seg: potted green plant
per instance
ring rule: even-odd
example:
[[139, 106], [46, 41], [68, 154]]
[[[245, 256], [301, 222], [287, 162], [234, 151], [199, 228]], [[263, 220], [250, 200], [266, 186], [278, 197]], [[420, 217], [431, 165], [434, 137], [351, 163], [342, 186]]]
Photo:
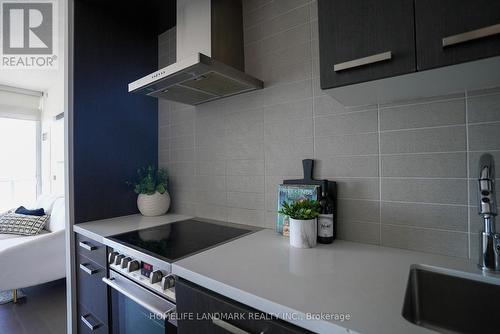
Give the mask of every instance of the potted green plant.
[[161, 168], [157, 169], [152, 166], [137, 169], [137, 174], [138, 176], [136, 182], [130, 184], [134, 186], [134, 192], [138, 194], [137, 203], [138, 208], [142, 215], [147, 216], [157, 216], [165, 214], [168, 210], [170, 205], [170, 197], [167, 190], [168, 180], [168, 175], [166, 170]]
[[289, 217], [290, 241], [290, 245], [297, 248], [308, 248], [315, 247], [317, 242], [317, 217], [319, 216], [321, 208], [318, 201], [303, 199], [291, 203], [289, 203], [284, 202], [280, 211], [279, 212]]

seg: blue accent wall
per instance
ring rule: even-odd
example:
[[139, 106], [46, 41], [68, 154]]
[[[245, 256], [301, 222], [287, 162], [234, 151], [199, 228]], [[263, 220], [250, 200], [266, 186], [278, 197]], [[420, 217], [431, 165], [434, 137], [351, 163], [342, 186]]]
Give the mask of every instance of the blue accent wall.
[[74, 197], [75, 223], [126, 215], [138, 212], [136, 204], [136, 196], [126, 182], [134, 179], [137, 168], [148, 165], [158, 166], [158, 115], [157, 100], [151, 97], [128, 93], [128, 83], [156, 70], [157, 66], [157, 28], [149, 26], [146, 17], [143, 22], [132, 11], [122, 12], [114, 6], [98, 6], [99, 2], [75, 0], [74, 32], [74, 92], [73, 111]]

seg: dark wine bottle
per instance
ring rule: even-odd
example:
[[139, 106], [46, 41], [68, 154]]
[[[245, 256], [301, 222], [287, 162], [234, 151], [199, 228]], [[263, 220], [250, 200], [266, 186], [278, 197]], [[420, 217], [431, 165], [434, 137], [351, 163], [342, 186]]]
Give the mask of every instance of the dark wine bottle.
[[321, 212], [318, 218], [317, 239], [318, 242], [324, 244], [329, 244], [333, 242], [334, 238], [334, 204], [328, 193], [328, 181], [324, 180], [321, 187], [321, 196], [319, 201], [321, 208]]

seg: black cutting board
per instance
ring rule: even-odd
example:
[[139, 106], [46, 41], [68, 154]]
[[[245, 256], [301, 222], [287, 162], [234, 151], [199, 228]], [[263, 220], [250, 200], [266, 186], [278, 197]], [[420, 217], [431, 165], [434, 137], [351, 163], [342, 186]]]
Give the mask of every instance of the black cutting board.
[[[319, 180], [313, 179], [314, 159], [305, 159], [302, 161], [303, 167], [303, 174], [305, 176], [301, 179], [297, 179], [283, 180], [283, 184], [311, 185], [317, 185], [322, 186], [324, 180]], [[336, 203], [336, 182], [328, 180], [328, 194]]]

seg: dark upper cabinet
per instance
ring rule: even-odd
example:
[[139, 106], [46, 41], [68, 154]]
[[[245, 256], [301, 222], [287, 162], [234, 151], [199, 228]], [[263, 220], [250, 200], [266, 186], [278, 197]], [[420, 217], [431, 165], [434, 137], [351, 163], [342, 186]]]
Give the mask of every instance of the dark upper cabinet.
[[[353, 85], [364, 82], [372, 82], [366, 89], [352, 90], [350, 94], [345, 90], [332, 90], [332, 96], [349, 105], [359, 102], [354, 96], [372, 91], [377, 92], [364, 99], [364, 103], [392, 102], [394, 97], [405, 98], [407, 94], [397, 92], [391, 80], [378, 80], [453, 65], [463, 64], [441, 73], [448, 76], [450, 80], [443, 79], [441, 83], [435, 83], [435, 77], [428, 73], [418, 76], [410, 75], [406, 76], [410, 86], [421, 87], [426, 80], [441, 93], [452, 92], [462, 88], [473, 89], [488, 87], [498, 84], [498, 79], [486, 75], [480, 78], [464, 74], [487, 72], [492, 65], [487, 61], [464, 64], [475, 60], [500, 56], [500, 0], [318, 0], [319, 47], [321, 88], [326, 89]], [[456, 79], [464, 84], [460, 87], [446, 82]], [[421, 89], [422, 97], [431, 94], [430, 90]]]
[[321, 85], [322, 89], [331, 88], [414, 72], [416, 70], [414, 28], [414, 0], [318, 0]]
[[423, 70], [470, 61], [493, 56], [500, 55], [500, 0], [416, 0], [415, 4], [417, 55], [418, 70]]

